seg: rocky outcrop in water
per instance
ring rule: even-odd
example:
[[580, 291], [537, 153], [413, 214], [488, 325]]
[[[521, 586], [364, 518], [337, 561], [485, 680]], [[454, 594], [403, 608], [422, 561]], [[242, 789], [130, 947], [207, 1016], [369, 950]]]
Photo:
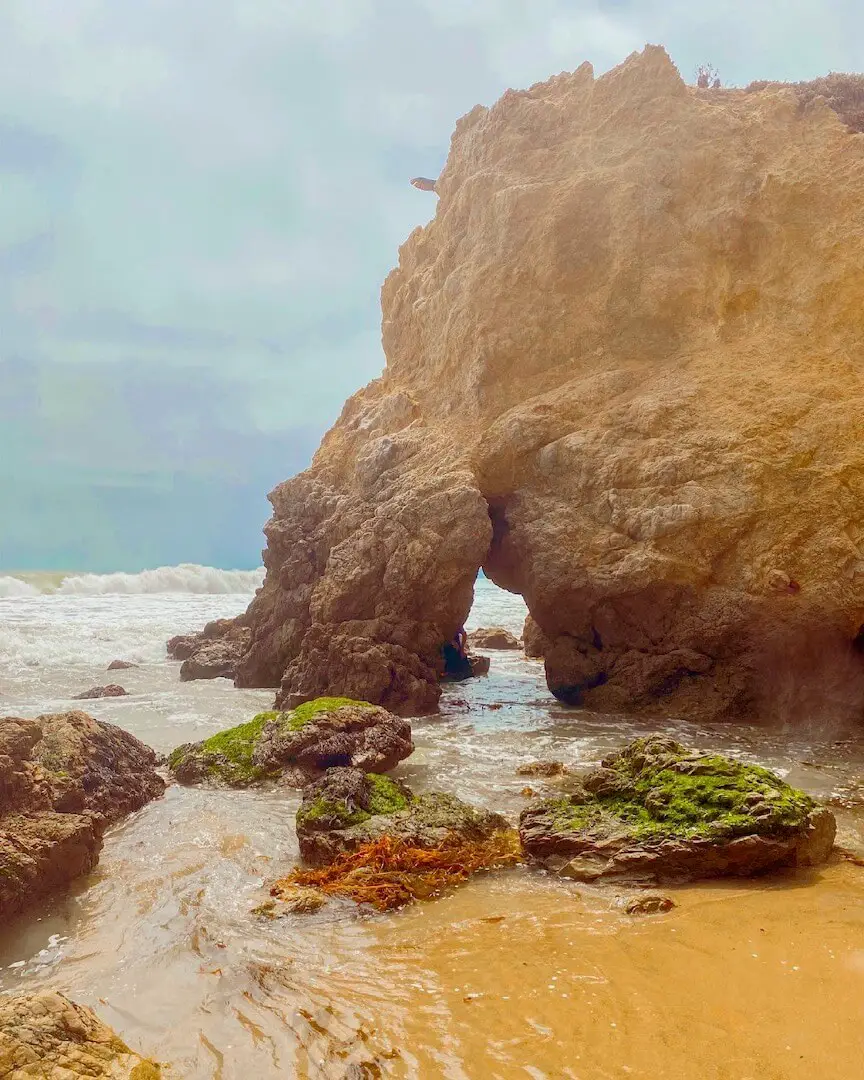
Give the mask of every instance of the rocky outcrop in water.
[[127, 732], [76, 711], [28, 720], [10, 717], [0, 719], [0, 919], [7, 918], [48, 894], [65, 888], [73, 879], [93, 869], [98, 860], [104, 828], [163, 793], [165, 784], [155, 771], [156, 754]]
[[501, 627], [492, 627], [488, 628], [479, 628], [470, 634], [468, 640], [471, 647], [478, 649], [509, 650], [517, 650], [520, 646], [519, 640], [509, 631]]
[[181, 681], [220, 678], [234, 679], [239, 662], [250, 646], [251, 632], [246, 625], [244, 615], [234, 619], [228, 618], [215, 620], [207, 624], [200, 633], [187, 635], [178, 635], [167, 641], [166, 650], [171, 658], [183, 661], [180, 671]]
[[0, 998], [0, 1075], [8, 1080], [76, 1080], [83, 1077], [110, 1080], [158, 1080], [163, 1075], [159, 1066], [135, 1053], [88, 1008], [75, 1004], [61, 994], [49, 990], [36, 993]]
[[290, 712], [265, 711], [246, 724], [227, 730], [198, 743], [181, 745], [169, 755], [168, 764], [177, 781], [188, 784], [204, 783], [242, 787], [278, 781], [296, 787], [302, 787], [328, 769], [339, 766], [352, 766], [370, 772], [387, 772], [414, 750], [409, 722], [379, 707], [346, 699], [321, 698], [307, 703]]
[[656, 881], [724, 876], [748, 876], [784, 865], [813, 866], [825, 861], [832, 850], [836, 828], [832, 813], [767, 770], [716, 755], [693, 752], [663, 735], [637, 740], [602, 761], [601, 767], [586, 774], [568, 795], [539, 801], [526, 808], [520, 816], [519, 833], [525, 852], [565, 877], [589, 881], [601, 878]]
[[385, 373], [350, 399], [307, 470], [272, 491], [273, 516], [267, 526], [266, 578], [247, 614], [252, 644], [236, 670], [239, 686], [280, 686], [281, 705], [332, 692], [362, 698], [405, 713], [429, 712], [438, 702], [442, 647], [465, 622], [477, 570], [523, 596], [543, 636], [548, 685], [561, 700], [601, 710], [748, 719], [802, 712], [859, 720], [864, 706], [864, 430], [864, 376], [860, 363], [860, 268], [864, 254], [864, 142], [848, 129], [836, 84], [828, 101], [785, 87], [703, 91], [686, 85], [662, 48], [649, 47], [598, 79], [589, 64], [470, 112], [458, 122], [438, 190], [435, 220], [412, 233], [382, 291]]
[[107, 685], [94, 687], [80, 694], [74, 695], [73, 700], [92, 700], [128, 696], [128, 692], [121, 686], [117, 684], [109, 684]]
[[107, 670], [109, 671], [133, 669], [138, 667], [138, 664], [120, 659], [115, 659], [108, 665]]
[[500, 832], [513, 832], [509, 823], [499, 814], [470, 806], [449, 793], [431, 793], [415, 796], [405, 784], [388, 777], [365, 773], [359, 769], [337, 768], [329, 771], [320, 779], [304, 788], [302, 804], [297, 814], [297, 832], [301, 854], [307, 863], [317, 865], [330, 863], [340, 855], [351, 852], [386, 836], [417, 848], [434, 849], [453, 841], [482, 843]]

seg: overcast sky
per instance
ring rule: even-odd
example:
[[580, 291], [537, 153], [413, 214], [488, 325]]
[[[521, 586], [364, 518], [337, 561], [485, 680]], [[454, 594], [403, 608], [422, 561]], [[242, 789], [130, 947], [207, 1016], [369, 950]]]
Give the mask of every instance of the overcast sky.
[[0, 0], [0, 568], [127, 569], [191, 560], [229, 566], [257, 566], [268, 489], [304, 466], [347, 395], [381, 371], [378, 290], [408, 232], [433, 214], [435, 197], [407, 185], [411, 175], [438, 175], [455, 120], [474, 105], [590, 60], [600, 73], [648, 42], [665, 44], [688, 80], [698, 62], [714, 62], [725, 81], [742, 84], [756, 78], [805, 79], [833, 70], [864, 70], [864, 4], [856, 0], [334, 0]]

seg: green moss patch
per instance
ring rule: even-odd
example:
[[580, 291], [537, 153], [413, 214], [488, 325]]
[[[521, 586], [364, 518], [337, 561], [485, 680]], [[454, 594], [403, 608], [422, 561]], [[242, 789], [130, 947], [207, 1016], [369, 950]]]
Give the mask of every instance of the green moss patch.
[[282, 714], [284, 718], [283, 722], [290, 731], [299, 731], [320, 714], [333, 711], [346, 706], [370, 708], [374, 707], [368, 702], [342, 697], [321, 697], [302, 704], [289, 713]]
[[378, 774], [365, 774], [370, 787], [369, 806], [369, 815], [374, 815], [395, 813], [408, 807], [410, 801], [401, 788], [392, 780], [386, 776]]
[[369, 790], [367, 805], [368, 809], [349, 809], [344, 802], [320, 796], [307, 806], [301, 806], [297, 814], [298, 823], [310, 824], [319, 821], [326, 821], [328, 828], [348, 828], [362, 823], [377, 815], [395, 813], [408, 807], [411, 801], [394, 781], [387, 777], [379, 774], [366, 774]]
[[635, 839], [690, 838], [729, 839], [745, 835], [776, 835], [799, 829], [816, 803], [807, 795], [795, 789], [767, 769], [734, 761], [718, 755], [698, 755], [669, 740], [639, 740], [604, 762], [604, 768], [585, 778], [585, 787], [574, 795], [546, 802], [543, 808], [551, 813], [555, 829], [604, 834], [625, 828]]
[[207, 779], [239, 787], [252, 785], [270, 779], [276, 774], [255, 763], [255, 752], [265, 728], [271, 722], [277, 722], [285, 733], [299, 732], [319, 716], [345, 706], [374, 708], [370, 703], [342, 697], [321, 697], [305, 703], [289, 713], [272, 710], [260, 712], [252, 720], [218, 733], [196, 744], [189, 744], [178, 747], [168, 757], [168, 766], [184, 782], [197, 782]]

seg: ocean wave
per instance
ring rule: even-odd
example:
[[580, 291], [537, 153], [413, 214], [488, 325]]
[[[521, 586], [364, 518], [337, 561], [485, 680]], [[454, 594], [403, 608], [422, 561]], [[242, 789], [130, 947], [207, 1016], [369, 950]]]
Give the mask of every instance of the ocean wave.
[[54, 591], [60, 595], [142, 594], [173, 593], [216, 594], [251, 593], [262, 584], [264, 575], [263, 568], [250, 571], [221, 569], [193, 564], [183, 564], [176, 566], [162, 567], [134, 574], [114, 573], [101, 575], [87, 574], [66, 577]]
[[43, 587], [17, 577], [0, 576], [0, 597], [25, 597], [36, 596], [44, 593], [69, 596], [128, 595], [182, 593], [204, 595], [250, 594], [263, 583], [264, 568], [253, 570], [227, 570], [193, 564], [182, 564], [177, 566], [166, 566], [134, 573], [119, 572], [104, 574], [72, 574], [64, 576], [58, 580], [51, 575], [26, 575]]
[[39, 590], [26, 582], [16, 577], [10, 576], [0, 576], [0, 598], [34, 596], [39, 595]]

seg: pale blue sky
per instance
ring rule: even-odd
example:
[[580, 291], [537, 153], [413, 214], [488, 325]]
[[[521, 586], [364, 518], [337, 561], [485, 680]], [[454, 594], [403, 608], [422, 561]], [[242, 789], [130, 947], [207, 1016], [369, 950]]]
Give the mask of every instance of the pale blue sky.
[[687, 78], [700, 61], [714, 62], [725, 80], [741, 84], [756, 78], [805, 79], [830, 71], [864, 69], [864, 5], [852, 0], [705, 0], [271, 0], [0, 0], [0, 568], [133, 569], [181, 561], [256, 566], [269, 487], [303, 467], [348, 394], [381, 371], [378, 290], [408, 232], [434, 212], [434, 197], [410, 188], [409, 176], [438, 174], [455, 120], [478, 102], [491, 103], [507, 86], [524, 86], [589, 59], [602, 71], [649, 42], [665, 44]]

